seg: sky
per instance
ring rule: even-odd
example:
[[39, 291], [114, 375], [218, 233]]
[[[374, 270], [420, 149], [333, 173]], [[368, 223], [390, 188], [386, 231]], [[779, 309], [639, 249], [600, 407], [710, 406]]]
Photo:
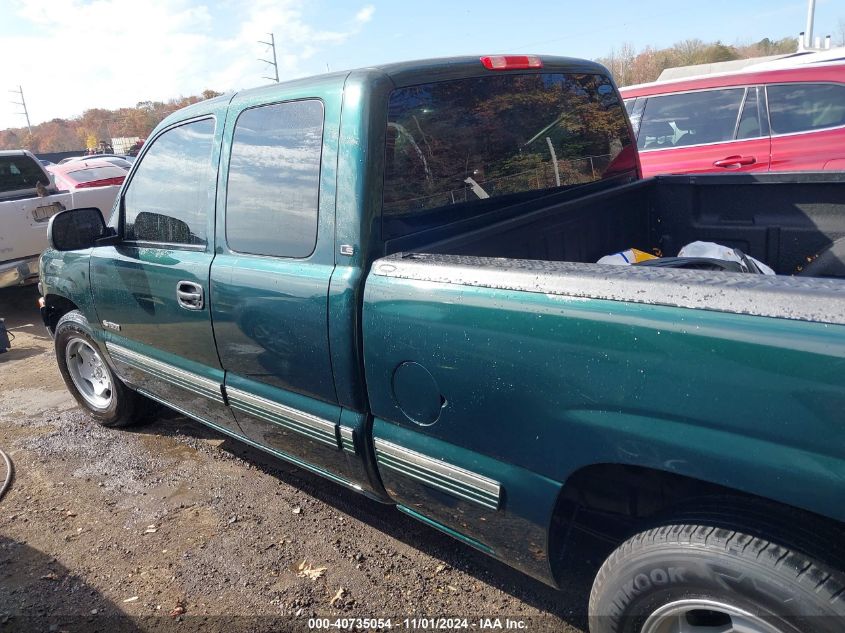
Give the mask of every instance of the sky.
[[[0, 0], [0, 90], [7, 99], [0, 99], [0, 129], [26, 125], [15, 89], [22, 87], [33, 125], [56, 117], [71, 118], [93, 107], [114, 108], [196, 94], [207, 88], [225, 92], [267, 84], [273, 68], [258, 60], [271, 58], [269, 47], [258, 42], [275, 35], [280, 80], [394, 61], [467, 54], [532, 53], [597, 58], [628, 42], [638, 49], [649, 45], [658, 49], [689, 38], [745, 44], [767, 37], [797, 36], [806, 24], [807, 0], [710, 0], [703, 2], [656, 0], [599, 0], [595, 2], [564, 0], [245, 0]], [[816, 0], [815, 34], [837, 33], [840, 18], [845, 20], [845, 0]]]

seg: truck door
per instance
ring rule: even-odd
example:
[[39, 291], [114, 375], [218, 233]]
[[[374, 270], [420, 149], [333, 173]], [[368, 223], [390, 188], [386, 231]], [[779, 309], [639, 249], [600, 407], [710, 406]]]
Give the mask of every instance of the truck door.
[[90, 267], [95, 309], [106, 334], [107, 349], [120, 377], [142, 392], [202, 421], [232, 432], [239, 431], [233, 417], [225, 405], [221, 389], [223, 374], [214, 344], [208, 295], [209, 270], [213, 256], [214, 193], [222, 123], [209, 115], [172, 126], [150, 140], [121, 195], [118, 221], [123, 225], [123, 238], [119, 245], [93, 248]]
[[329, 351], [327, 305], [329, 285], [334, 268], [334, 189], [337, 133], [339, 122], [339, 100], [304, 97], [255, 107], [248, 101], [233, 100], [225, 137], [231, 153], [225, 160], [217, 206], [222, 212], [217, 222], [218, 252], [211, 270], [212, 316], [220, 360], [225, 371], [227, 400], [247, 438], [282, 457], [346, 482], [346, 458], [339, 445], [338, 426], [341, 411], [335, 392]]

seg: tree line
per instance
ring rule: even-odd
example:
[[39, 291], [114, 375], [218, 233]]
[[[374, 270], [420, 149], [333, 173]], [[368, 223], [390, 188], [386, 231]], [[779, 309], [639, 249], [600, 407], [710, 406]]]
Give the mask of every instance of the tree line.
[[[135, 106], [112, 110], [97, 108], [86, 110], [81, 116], [71, 119], [58, 118], [33, 126], [31, 135], [25, 127], [0, 131], [0, 149], [28, 149], [36, 153], [80, 150], [99, 147], [100, 142], [119, 137], [135, 137], [146, 138], [155, 126], [168, 115], [182, 107], [222, 94], [213, 90], [205, 90], [199, 95], [172, 99], [166, 102], [142, 101]], [[788, 37], [777, 40], [766, 38], [749, 45], [727, 45], [719, 41], [706, 43], [698, 39], [687, 39], [662, 50], [649, 47], [637, 51], [629, 42], [611, 50], [610, 54], [597, 60], [608, 68], [619, 86], [655, 81], [665, 68], [701, 64], [772, 55], [794, 53], [797, 49], [797, 37]], [[836, 43], [845, 43], [845, 26], [841, 23]]]
[[9, 129], [0, 131], [0, 149], [28, 149], [35, 153], [72, 151], [97, 148], [103, 142], [120, 137], [135, 137], [146, 138], [158, 123], [170, 114], [183, 107], [222, 94], [213, 90], [205, 90], [199, 95], [171, 99], [166, 102], [144, 101], [137, 103], [135, 107], [125, 107], [114, 110], [95, 108], [84, 111], [81, 116], [71, 119], [58, 118], [33, 126], [31, 135], [26, 127]]
[[749, 45], [727, 45], [720, 42], [706, 43], [699, 39], [687, 39], [662, 50], [648, 47], [638, 51], [630, 44], [626, 43], [612, 50], [610, 54], [597, 60], [608, 68], [619, 86], [624, 86], [655, 81], [663, 70], [674, 67], [713, 63], [774, 55], [794, 53], [797, 49], [797, 37], [788, 37], [777, 40], [766, 38]]

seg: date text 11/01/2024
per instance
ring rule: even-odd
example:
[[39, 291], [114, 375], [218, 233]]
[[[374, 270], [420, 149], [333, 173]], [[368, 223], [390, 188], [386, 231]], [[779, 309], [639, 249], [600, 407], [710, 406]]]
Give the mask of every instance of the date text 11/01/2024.
[[325, 630], [336, 629], [340, 630], [381, 629], [444, 630], [476, 629], [481, 630], [525, 630], [528, 626], [524, 620], [498, 617], [462, 618], [423, 618], [406, 618], [395, 620], [388, 618], [311, 618], [308, 622], [308, 630]]

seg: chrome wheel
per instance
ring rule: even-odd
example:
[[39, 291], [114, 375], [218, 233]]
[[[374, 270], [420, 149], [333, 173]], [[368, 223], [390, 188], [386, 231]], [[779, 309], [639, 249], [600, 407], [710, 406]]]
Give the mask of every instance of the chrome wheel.
[[715, 601], [689, 599], [667, 604], [651, 614], [642, 627], [641, 633], [785, 633], [781, 630], [760, 617], [727, 604]]
[[96, 409], [106, 409], [112, 401], [113, 391], [110, 373], [98, 351], [82, 338], [74, 337], [67, 341], [65, 349], [65, 360], [70, 377], [81, 396], [92, 407]]

